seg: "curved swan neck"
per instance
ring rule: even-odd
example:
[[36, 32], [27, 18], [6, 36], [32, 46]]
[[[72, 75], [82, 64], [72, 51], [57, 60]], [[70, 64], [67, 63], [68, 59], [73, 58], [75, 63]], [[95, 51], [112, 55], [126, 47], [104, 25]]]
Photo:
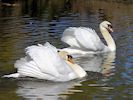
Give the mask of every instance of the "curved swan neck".
[[70, 63], [71, 62], [67, 61], [66, 62], [75, 73], [79, 78], [82, 78], [86, 76], [87, 75], [83, 68], [82, 69], [79, 65]]
[[115, 51], [116, 49], [116, 47], [115, 42], [110, 34], [107, 29], [101, 26], [100, 25], [100, 30], [107, 44], [110, 51]]

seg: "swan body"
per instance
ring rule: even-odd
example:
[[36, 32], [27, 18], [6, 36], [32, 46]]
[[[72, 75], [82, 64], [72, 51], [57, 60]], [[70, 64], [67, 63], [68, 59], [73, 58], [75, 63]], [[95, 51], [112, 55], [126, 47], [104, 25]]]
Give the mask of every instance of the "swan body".
[[107, 46], [102, 42], [97, 34], [94, 29], [83, 27], [70, 27], [66, 29], [63, 33], [63, 35], [61, 39], [61, 40], [66, 43], [71, 47], [62, 49], [62, 51], [66, 51], [70, 53], [71, 54], [79, 53], [80, 54], [93, 53], [108, 52], [112, 52], [116, 50], [116, 46], [114, 41], [112, 37], [109, 32], [113, 32], [113, 30], [110, 22], [106, 21], [103, 21], [100, 25], [100, 30], [107, 44]]
[[[14, 78], [20, 77], [24, 77], [28, 76], [29, 77], [33, 77], [35, 78], [48, 80], [55, 81], [62, 81], [60, 82], [72, 80], [78, 78], [82, 78], [86, 76], [86, 72], [78, 65], [70, 61], [71, 59], [68, 57], [68, 53], [64, 52], [61, 53], [61, 52], [58, 53], [57, 49], [53, 46], [48, 43], [43, 44], [45, 45], [38, 45], [30, 46], [26, 48], [26, 54], [27, 56], [16, 61], [15, 66], [17, 69], [17, 73], [12, 74], [8, 75], [4, 75], [4, 77], [16, 77]], [[69, 58], [69, 60], [67, 59]]]

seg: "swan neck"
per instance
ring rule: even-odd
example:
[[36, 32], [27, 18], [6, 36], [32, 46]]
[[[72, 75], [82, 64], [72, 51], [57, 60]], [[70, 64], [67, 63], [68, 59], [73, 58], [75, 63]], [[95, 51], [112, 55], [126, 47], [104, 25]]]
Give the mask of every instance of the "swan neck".
[[107, 29], [101, 26], [100, 25], [100, 30], [105, 40], [110, 51], [115, 51], [116, 50], [116, 46], [115, 42]]
[[83, 68], [82, 69], [79, 65], [70, 63], [69, 61], [66, 61], [67, 63], [74, 72], [79, 78], [82, 78], [86, 76], [86, 73]]

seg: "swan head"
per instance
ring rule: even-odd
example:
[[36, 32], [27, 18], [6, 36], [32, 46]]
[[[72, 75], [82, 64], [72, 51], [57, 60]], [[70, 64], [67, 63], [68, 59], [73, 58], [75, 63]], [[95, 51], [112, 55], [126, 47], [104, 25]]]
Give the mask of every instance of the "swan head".
[[69, 54], [67, 53], [69, 52], [63, 51], [58, 51], [59, 56], [63, 59], [68, 61], [73, 64], [74, 64], [73, 57]]
[[77, 64], [74, 63], [73, 60], [72, 56], [67, 53], [69, 52], [63, 51], [58, 51], [59, 56], [65, 60], [66, 62], [75, 73], [78, 77], [78, 78], [82, 78], [86, 76], [87, 74], [82, 67], [81, 67]]
[[102, 21], [104, 22], [100, 23], [100, 28], [103, 29], [103, 28], [108, 30], [109, 32], [113, 32], [113, 28], [110, 22], [106, 21]]

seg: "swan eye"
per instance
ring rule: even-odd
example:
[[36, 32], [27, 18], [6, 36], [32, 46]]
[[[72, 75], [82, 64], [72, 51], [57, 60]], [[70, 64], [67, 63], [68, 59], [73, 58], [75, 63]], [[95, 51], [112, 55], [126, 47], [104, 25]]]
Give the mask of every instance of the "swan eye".
[[66, 55], [68, 56], [68, 59], [72, 59], [74, 58], [70, 55]]
[[67, 55], [68, 59], [68, 61], [74, 64], [73, 57], [71, 55]]
[[113, 28], [111, 24], [108, 24], [108, 28], [106, 29], [110, 32], [113, 32]]
[[113, 28], [112, 25], [108, 24], [109, 29], [110, 28]]

